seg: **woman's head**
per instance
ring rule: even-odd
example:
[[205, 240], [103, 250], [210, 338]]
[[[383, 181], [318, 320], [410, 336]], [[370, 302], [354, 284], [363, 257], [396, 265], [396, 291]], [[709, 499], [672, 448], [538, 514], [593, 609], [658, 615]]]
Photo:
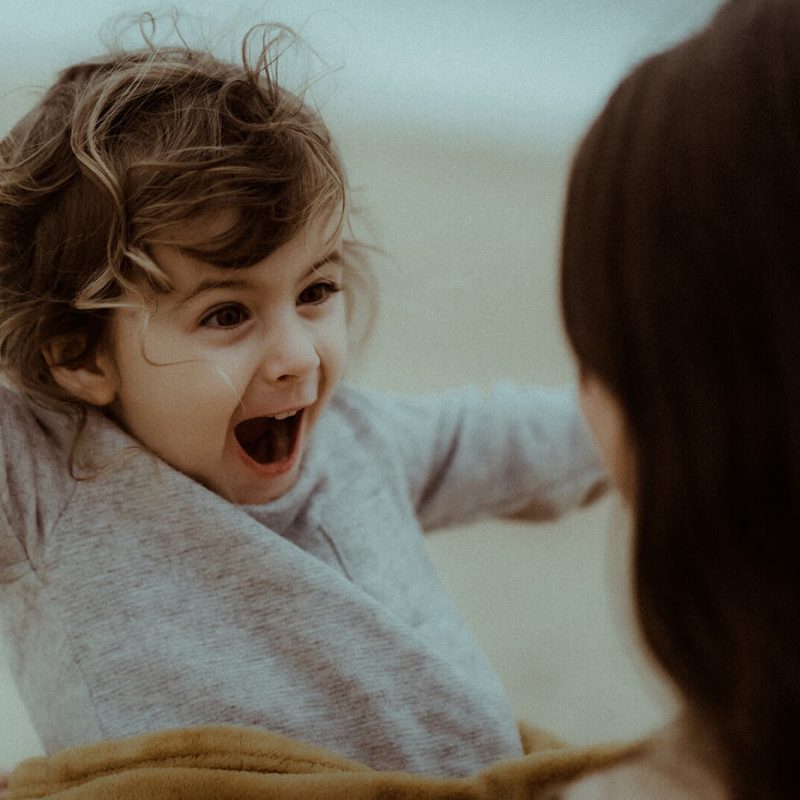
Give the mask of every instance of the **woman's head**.
[[800, 527], [800, 81], [800, 4], [792, 0], [736, 0], [725, 5], [705, 29], [676, 47], [646, 60], [621, 83], [579, 147], [571, 173], [562, 243], [562, 304], [566, 328], [584, 379], [606, 388], [620, 408], [634, 476], [628, 489], [636, 524], [635, 581], [640, 620], [647, 643], [690, 701], [690, 706], [713, 727], [739, 788], [747, 785], [736, 758], [750, 756], [746, 766], [754, 780], [779, 775], [789, 755], [782, 733], [800, 710], [799, 685], [800, 582], [795, 538]]
[[[113, 309], [138, 286], [160, 293], [171, 289], [169, 277], [153, 258], [153, 247], [168, 245], [220, 268], [238, 270], [262, 261], [313, 222], [331, 217], [333, 239], [346, 227], [348, 209], [343, 169], [327, 129], [313, 109], [275, 82], [275, 49], [286, 45], [286, 30], [270, 41], [267, 29], [253, 29], [242, 50], [249, 54], [260, 34], [264, 37], [255, 59], [244, 56], [242, 65], [227, 64], [206, 53], [180, 48], [148, 47], [139, 51], [115, 53], [67, 68], [41, 101], [0, 144], [0, 371], [35, 399], [59, 406], [77, 401], [54, 380], [43, 353], [57, 340], [59, 358], [65, 366], [80, 366], [108, 332]], [[366, 275], [354, 243], [344, 239], [341, 250], [348, 275], [348, 304], [354, 291], [364, 290]], [[230, 225], [206, 228], [197, 221], [229, 219]]]

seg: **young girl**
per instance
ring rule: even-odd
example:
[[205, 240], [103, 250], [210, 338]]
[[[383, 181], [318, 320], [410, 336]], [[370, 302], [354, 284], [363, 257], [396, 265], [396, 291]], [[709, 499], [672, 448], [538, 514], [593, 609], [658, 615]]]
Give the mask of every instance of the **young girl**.
[[70, 67], [0, 146], [0, 363], [8, 388], [0, 388], [0, 578], [8, 647], [19, 689], [46, 750], [173, 727], [217, 723], [261, 726], [331, 748], [377, 768], [458, 775], [520, 752], [520, 742], [506, 695], [437, 579], [420, 531], [496, 515], [543, 518], [583, 503], [604, 479], [572, 392], [499, 387], [487, 397], [466, 389], [423, 398], [387, 397], [339, 386], [354, 316], [368, 308], [367, 274], [347, 231], [348, 207], [343, 170], [327, 130], [314, 111], [275, 82], [269, 45], [253, 65], [236, 66], [181, 47], [117, 53]]
[[646, 60], [620, 85], [582, 143], [572, 169], [563, 239], [562, 296], [566, 325], [581, 370], [583, 406], [634, 519], [634, 591], [643, 638], [684, 699], [685, 712], [671, 730], [654, 739], [645, 755], [564, 793], [569, 800], [648, 798], [775, 800], [799, 796], [795, 731], [800, 711], [800, 564], [797, 543], [800, 499], [800, 4], [795, 0], [733, 0], [722, 7], [706, 29], [676, 47]]

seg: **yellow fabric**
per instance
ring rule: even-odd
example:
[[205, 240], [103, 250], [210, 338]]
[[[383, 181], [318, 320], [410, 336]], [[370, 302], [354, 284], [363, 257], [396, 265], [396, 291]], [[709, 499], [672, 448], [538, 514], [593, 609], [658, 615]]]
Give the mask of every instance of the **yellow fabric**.
[[552, 737], [528, 727], [520, 729], [528, 756], [500, 762], [470, 778], [437, 778], [394, 772], [379, 772], [315, 746], [258, 729], [227, 726], [208, 726], [173, 730], [68, 749], [48, 757], [33, 758], [19, 764], [11, 776], [8, 800], [132, 800], [142, 798], [163, 800], [403, 800], [544, 800], [557, 784], [618, 761], [636, 750], [636, 745], [609, 745], [576, 749], [565, 747]]

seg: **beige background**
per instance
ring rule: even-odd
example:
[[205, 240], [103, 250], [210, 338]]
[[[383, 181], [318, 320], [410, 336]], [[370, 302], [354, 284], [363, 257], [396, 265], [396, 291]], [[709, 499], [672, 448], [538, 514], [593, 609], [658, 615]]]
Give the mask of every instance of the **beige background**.
[[[418, 107], [379, 112], [347, 82], [346, 71], [340, 87], [345, 103], [332, 106], [330, 118], [347, 163], [357, 203], [366, 209], [368, 236], [387, 251], [377, 261], [382, 298], [379, 325], [361, 361], [353, 365], [351, 380], [377, 387], [412, 392], [470, 383], [486, 386], [501, 377], [556, 386], [573, 380], [573, 369], [561, 329], [557, 301], [557, 257], [560, 214], [569, 159], [582, 125], [542, 123], [553, 108], [528, 107], [534, 100], [520, 102], [520, 118], [509, 116], [513, 92], [495, 114], [483, 106], [448, 116], [433, 112], [427, 125]], [[429, 546], [444, 579], [504, 681], [519, 717], [547, 727], [578, 744], [640, 734], [667, 718], [671, 704], [667, 690], [654, 675], [637, 646], [627, 604], [626, 516], [617, 498], [612, 495], [589, 509], [541, 526], [499, 523], [432, 535]], [[0, 651], [0, 770], [41, 749], [3, 663]], [[31, 101], [31, 92], [17, 88], [30, 79], [14, 78], [19, 53], [23, 68], [32, 61], [31, 50], [6, 37], [0, 58], [0, 128], [4, 132]], [[679, 15], [689, 7], [708, 10], [715, 2], [612, 3], [608, 0], [583, 0], [558, 6], [602, 20], [606, 7], [635, 20], [643, 8], [674, 11], [665, 32], [674, 35], [690, 23]], [[623, 37], [629, 60], [652, 47], [653, 39], [616, 23], [604, 33]], [[470, 93], [445, 86], [436, 109], [446, 108], [451, 95]], [[597, 108], [611, 83], [589, 94], [591, 110]], [[38, 66], [39, 84], [49, 80], [55, 67]], [[497, 1], [476, 7], [509, 10], [514, 4]], [[464, 4], [437, 2], [431, 7], [456, 10]], [[547, 81], [549, 76], [522, 77], [521, 84]], [[530, 29], [548, 43], [553, 31]], [[378, 5], [352, 1], [347, 6], [373, 9]], [[17, 14], [29, 14], [31, 6], [18, 3]], [[60, 56], [57, 64], [92, 51]], [[580, 107], [576, 118], [588, 119], [587, 107]], [[419, 11], [426, 3], [400, 3]], [[491, 42], [499, 60], [503, 48]], [[593, 29], [586, 28], [587, 41], [593, 41]]]

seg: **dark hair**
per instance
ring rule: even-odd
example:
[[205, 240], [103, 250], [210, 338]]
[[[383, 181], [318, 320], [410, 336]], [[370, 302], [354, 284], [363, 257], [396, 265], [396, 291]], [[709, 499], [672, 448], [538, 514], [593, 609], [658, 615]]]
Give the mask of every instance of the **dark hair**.
[[604, 381], [622, 406], [635, 461], [635, 593], [640, 623], [647, 643], [720, 747], [725, 778], [734, 798], [786, 798], [798, 795], [794, 733], [800, 714], [800, 180], [800, 4], [794, 0], [735, 0], [724, 5], [705, 29], [680, 44], [643, 62], [620, 84], [582, 142], [572, 165], [563, 231], [561, 292], [565, 327], [582, 371]]
[[[153, 45], [147, 35], [142, 50], [118, 51], [66, 68], [36, 107], [0, 143], [0, 373], [36, 401], [85, 415], [85, 408], [54, 382], [41, 351], [54, 339], [72, 333], [82, 345], [69, 351], [69, 364], [78, 365], [93, 351], [106, 330], [110, 312], [127, 290], [144, 280], [157, 290], [168, 290], [170, 280], [148, 254], [152, 245], [169, 243], [217, 265], [234, 269], [255, 264], [292, 238], [318, 213], [331, 214], [345, 228], [349, 211], [345, 173], [330, 134], [314, 108], [276, 81], [278, 56], [300, 41], [286, 28], [275, 25], [256, 25], [243, 40], [241, 64], [227, 63], [201, 50]], [[352, 319], [353, 297], [367, 298], [367, 318], [372, 316], [373, 285], [362, 245], [346, 237], [343, 245], [348, 319]], [[195, 221], [224, 211], [232, 225], [208, 241], [197, 241]], [[142, 23], [155, 22], [146, 14]]]

